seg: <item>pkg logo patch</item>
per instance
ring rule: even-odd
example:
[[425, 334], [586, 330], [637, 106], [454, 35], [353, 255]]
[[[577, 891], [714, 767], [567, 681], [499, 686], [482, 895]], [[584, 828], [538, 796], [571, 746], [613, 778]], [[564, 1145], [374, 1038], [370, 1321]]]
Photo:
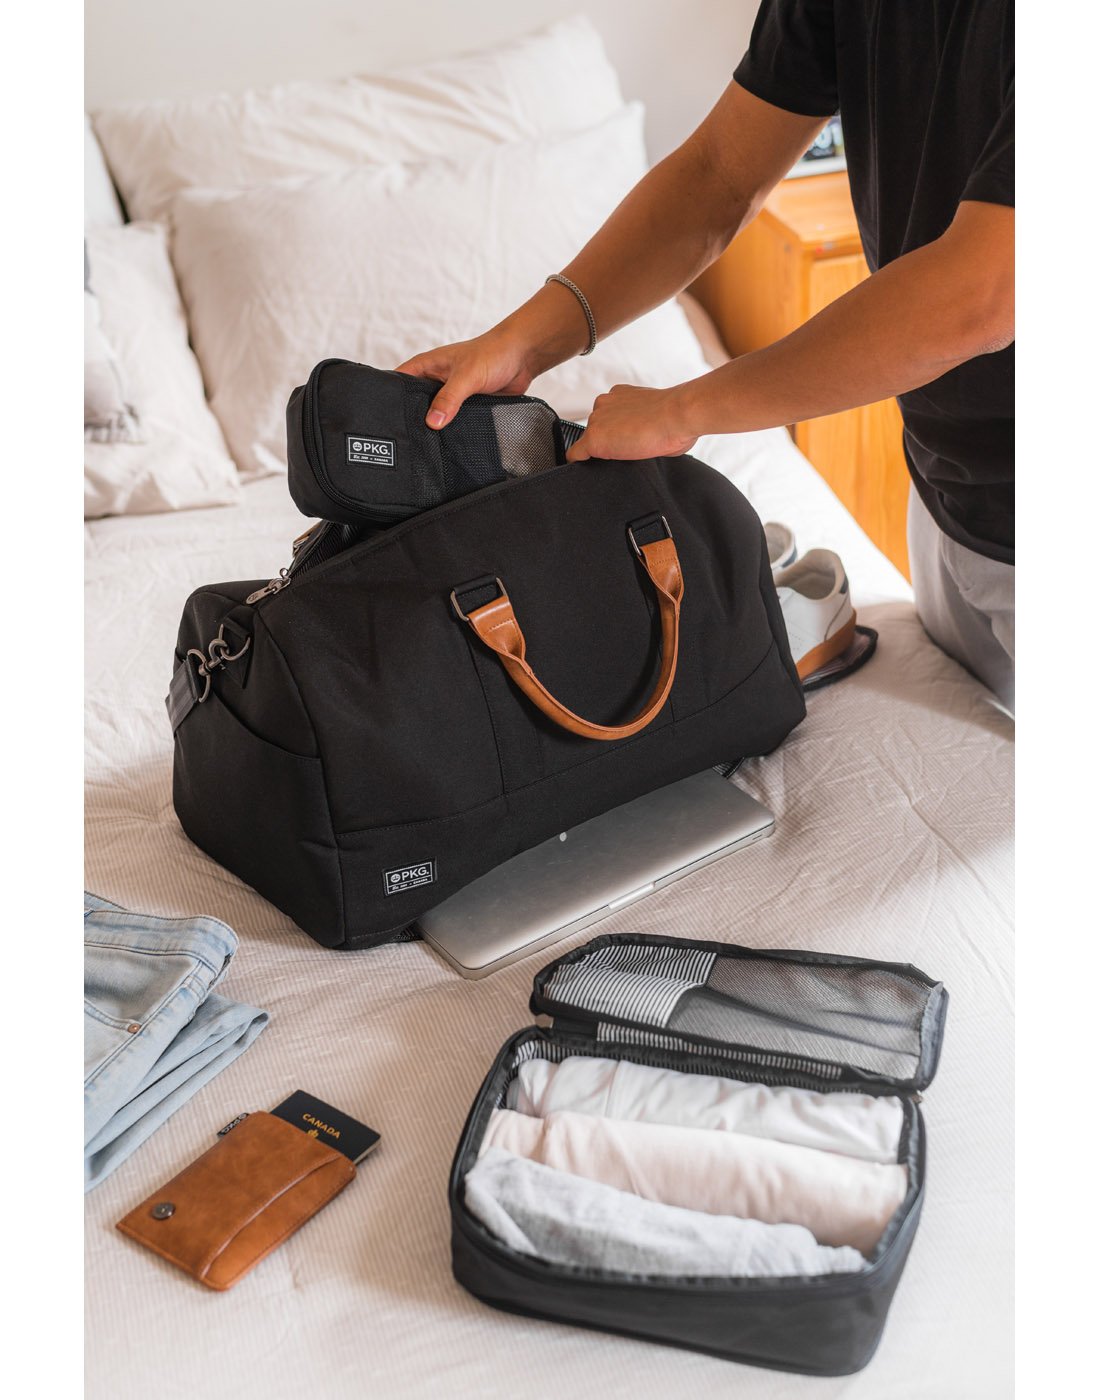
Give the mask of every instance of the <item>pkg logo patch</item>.
[[395, 468], [396, 462], [395, 443], [391, 440], [352, 434], [347, 434], [346, 440], [347, 461], [352, 464], [363, 464], [386, 468]]
[[427, 861], [386, 871], [384, 875], [384, 891], [387, 896], [410, 890], [434, 882], [436, 874], [434, 861]]

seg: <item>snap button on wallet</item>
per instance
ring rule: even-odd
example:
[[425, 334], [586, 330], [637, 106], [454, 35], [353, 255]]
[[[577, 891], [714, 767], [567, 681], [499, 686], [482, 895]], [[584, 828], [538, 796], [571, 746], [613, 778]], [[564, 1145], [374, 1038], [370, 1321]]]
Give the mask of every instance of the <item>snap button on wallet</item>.
[[357, 1172], [354, 1163], [333, 1148], [269, 1113], [254, 1111], [212, 1147], [118, 1222], [116, 1228], [212, 1289], [227, 1290], [345, 1187]]

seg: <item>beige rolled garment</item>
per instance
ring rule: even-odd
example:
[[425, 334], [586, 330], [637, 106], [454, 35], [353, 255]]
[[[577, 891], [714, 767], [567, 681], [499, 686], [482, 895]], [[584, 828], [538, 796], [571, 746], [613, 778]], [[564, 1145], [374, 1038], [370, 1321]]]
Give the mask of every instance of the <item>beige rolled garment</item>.
[[599, 1118], [571, 1112], [558, 1112], [541, 1119], [506, 1109], [493, 1111], [480, 1151], [495, 1146], [551, 1167], [631, 1192], [647, 1200], [718, 1215], [806, 1226], [821, 1245], [853, 1246], [865, 1254], [871, 1251], [906, 1194], [907, 1172], [903, 1166], [872, 1163], [829, 1152], [725, 1132]]

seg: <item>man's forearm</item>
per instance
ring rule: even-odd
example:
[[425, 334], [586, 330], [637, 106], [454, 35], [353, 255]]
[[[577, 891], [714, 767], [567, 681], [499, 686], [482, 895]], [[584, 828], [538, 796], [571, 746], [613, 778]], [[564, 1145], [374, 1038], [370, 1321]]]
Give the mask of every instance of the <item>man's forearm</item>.
[[[715, 259], [751, 214], [751, 200], [721, 190], [715, 172], [706, 170], [695, 153], [681, 148], [653, 169], [625, 199], [563, 272], [582, 289], [592, 307], [601, 339], [675, 295]], [[588, 327], [579, 304], [569, 289], [555, 282], [544, 287], [500, 325], [533, 347], [538, 373], [579, 353], [588, 344]]]
[[[784, 425], [870, 403], [920, 387], [976, 355], [1001, 348], [1012, 340], [1011, 275], [1011, 211], [981, 205], [980, 229], [945, 237], [886, 266], [779, 342], [741, 357], [679, 390], [684, 432], [692, 436], [741, 431]], [[994, 227], [991, 241], [985, 223]]]
[[[752, 218], [764, 197], [811, 142], [822, 121], [775, 109], [732, 83], [697, 131], [678, 149], [656, 166], [627, 196], [578, 255], [562, 271], [583, 290], [593, 311], [601, 339], [680, 292], [720, 254], [737, 232]], [[517, 339], [536, 374], [580, 352], [588, 342], [587, 324], [577, 300], [567, 287], [550, 283], [504, 321], [498, 329]]]

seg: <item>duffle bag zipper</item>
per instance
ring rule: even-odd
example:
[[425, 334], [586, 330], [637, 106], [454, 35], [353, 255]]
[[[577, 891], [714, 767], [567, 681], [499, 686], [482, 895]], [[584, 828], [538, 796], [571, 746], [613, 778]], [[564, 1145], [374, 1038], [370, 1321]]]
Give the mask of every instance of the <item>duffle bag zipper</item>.
[[253, 605], [285, 588], [289, 581], [289, 570], [283, 570], [279, 576], [273, 579], [262, 588], [247, 596], [245, 600], [246, 604]]
[[245, 602], [249, 605], [256, 604], [262, 599], [280, 591], [288, 585], [292, 575], [305, 565], [307, 560], [316, 550], [332, 522], [319, 521], [294, 540], [292, 544], [292, 559], [289, 565], [280, 570], [279, 575], [272, 579], [262, 588], [247, 596]]

